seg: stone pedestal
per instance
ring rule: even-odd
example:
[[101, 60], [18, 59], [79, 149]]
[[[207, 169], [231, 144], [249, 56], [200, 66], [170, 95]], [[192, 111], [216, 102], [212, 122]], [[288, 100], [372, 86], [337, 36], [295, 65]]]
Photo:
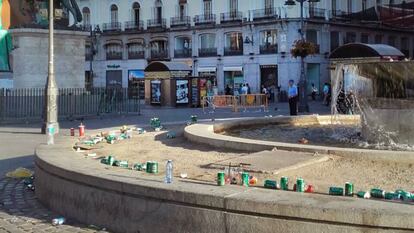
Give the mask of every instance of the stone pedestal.
[[[48, 73], [48, 30], [40, 29], [33, 29], [23, 28], [21, 29], [14, 29], [10, 30], [12, 36], [14, 49], [12, 52], [12, 68], [13, 72], [14, 88], [41, 88], [45, 87]], [[55, 30], [55, 75], [58, 88], [85, 88], [85, 42], [89, 34], [88, 32], [71, 31], [63, 30]]]

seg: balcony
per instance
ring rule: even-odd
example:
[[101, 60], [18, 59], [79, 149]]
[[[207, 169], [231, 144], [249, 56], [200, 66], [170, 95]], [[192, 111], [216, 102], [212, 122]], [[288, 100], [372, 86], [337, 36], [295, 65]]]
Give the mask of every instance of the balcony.
[[199, 52], [198, 56], [201, 57], [212, 57], [217, 56], [217, 48], [200, 48], [198, 52]]
[[206, 15], [196, 15], [194, 18], [195, 25], [200, 25], [213, 24], [213, 26], [216, 22], [216, 15], [214, 14], [210, 14]]
[[144, 25], [143, 21], [128, 21], [127, 23], [126, 21], [124, 25], [125, 31], [142, 31], [144, 26], [143, 23]]
[[278, 48], [277, 44], [266, 44], [264, 45], [260, 45], [260, 54], [277, 54], [278, 52]]
[[243, 55], [243, 47], [239, 48], [231, 48], [225, 47], [224, 50], [224, 56], [232, 56]]
[[113, 22], [111, 23], [104, 23], [103, 26], [103, 30], [104, 32], [121, 31], [122, 29], [122, 24], [119, 22]]
[[106, 52], [106, 60], [122, 60], [122, 52]]
[[128, 59], [145, 59], [145, 51], [129, 51], [128, 54]]
[[164, 18], [160, 19], [151, 19], [147, 21], [147, 28], [149, 29], [153, 29], [158, 28], [165, 29], [166, 27], [166, 19]]
[[188, 58], [192, 57], [192, 49], [182, 49], [180, 50], [174, 50], [174, 57], [177, 58]]
[[278, 11], [278, 9], [276, 8], [267, 8], [263, 9], [255, 10], [251, 11], [253, 16], [253, 20], [255, 21], [264, 20], [268, 20], [275, 19], [279, 18]]
[[170, 23], [171, 21], [171, 27], [189, 26], [191, 25], [191, 17], [189, 16], [184, 16], [182, 17], [172, 17]]
[[236, 22], [242, 22], [243, 18], [243, 16], [242, 12], [238, 12], [234, 11], [235, 12], [221, 13], [220, 17], [221, 23]]
[[168, 50], [160, 50], [158, 51], [151, 51], [151, 55], [150, 60], [153, 61], [157, 60], [160, 61], [165, 60], [169, 60], [169, 55]]
[[325, 9], [318, 8], [314, 8], [313, 7], [309, 8], [309, 18], [318, 19], [325, 19]]

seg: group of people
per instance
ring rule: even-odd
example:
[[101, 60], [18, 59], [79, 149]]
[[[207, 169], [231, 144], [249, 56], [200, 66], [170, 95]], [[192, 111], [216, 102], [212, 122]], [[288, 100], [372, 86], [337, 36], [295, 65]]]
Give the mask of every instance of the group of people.
[[241, 95], [246, 94], [251, 94], [251, 90], [249, 84], [247, 83], [245, 83], [240, 86], [239, 90], [235, 90], [238, 92], [236, 93], [232, 93], [232, 90], [230, 86], [228, 85], [226, 85], [225, 91], [225, 95], [237, 95], [237, 93]]

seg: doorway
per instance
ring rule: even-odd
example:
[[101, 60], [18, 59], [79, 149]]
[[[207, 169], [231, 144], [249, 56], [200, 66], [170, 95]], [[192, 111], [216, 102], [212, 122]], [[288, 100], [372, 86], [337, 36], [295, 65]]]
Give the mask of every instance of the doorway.
[[321, 92], [320, 73], [320, 64], [316, 63], [308, 63], [307, 66], [307, 94], [308, 92], [309, 96], [312, 91], [312, 84], [316, 85], [315, 86], [318, 90], [318, 94], [322, 93]]

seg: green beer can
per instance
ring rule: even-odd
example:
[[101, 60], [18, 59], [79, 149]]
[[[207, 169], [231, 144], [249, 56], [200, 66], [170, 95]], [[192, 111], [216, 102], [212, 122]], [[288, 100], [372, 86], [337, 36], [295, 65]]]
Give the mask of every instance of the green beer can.
[[371, 197], [370, 192], [360, 191], [358, 192], [357, 193], [357, 197], [361, 198], [368, 199]]
[[340, 187], [330, 187], [329, 190], [329, 195], [340, 196], [342, 196], [344, 193], [344, 188]]
[[377, 198], [384, 198], [385, 196], [385, 191], [381, 189], [375, 188], [373, 189], [371, 189], [370, 193], [372, 197]]
[[247, 186], [245, 187], [249, 186], [249, 173], [245, 172], [243, 172], [242, 175], [242, 186]]
[[158, 173], [158, 163], [154, 161], [148, 161], [146, 167], [146, 171], [147, 173], [156, 174]]
[[384, 197], [386, 198], [384, 199], [391, 200], [398, 200], [402, 197], [401, 196], [399, 193], [391, 192], [386, 192]]
[[218, 172], [217, 175], [217, 185], [220, 186], [224, 186], [225, 184], [225, 173], [223, 172]]
[[281, 176], [280, 185], [281, 190], [288, 190], [288, 177], [283, 176], [282, 178]]
[[272, 189], [277, 189], [277, 181], [273, 180], [265, 180], [264, 185], [265, 188]]
[[114, 165], [115, 159], [114, 157], [110, 155], [109, 157], [108, 155], [107, 161], [107, 165], [112, 166]]
[[353, 196], [354, 194], [354, 187], [353, 183], [349, 182], [346, 182], [345, 185], [345, 196]]
[[304, 192], [305, 190], [305, 183], [303, 179], [302, 178], [298, 178], [296, 182], [296, 191], [299, 192]]
[[395, 193], [400, 194], [400, 199], [404, 200], [402, 201], [407, 201], [411, 199], [412, 197], [411, 193], [410, 193], [406, 191], [401, 189], [397, 189], [395, 192]]

